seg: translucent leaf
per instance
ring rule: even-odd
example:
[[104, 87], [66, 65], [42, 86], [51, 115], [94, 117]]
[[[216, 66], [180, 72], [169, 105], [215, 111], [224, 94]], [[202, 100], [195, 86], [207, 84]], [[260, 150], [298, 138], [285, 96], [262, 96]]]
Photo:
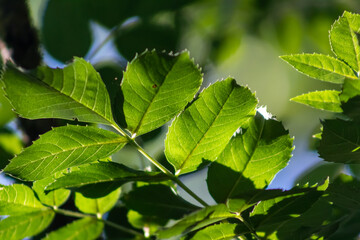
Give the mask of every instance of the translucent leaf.
[[360, 95], [360, 80], [358, 80], [346, 79], [344, 82], [342, 92], [340, 95], [340, 99], [342, 102], [346, 102], [350, 99], [359, 95]]
[[14, 157], [15, 154], [19, 154], [21, 151], [23, 147], [23, 145], [21, 141], [17, 135], [5, 129], [0, 129], [0, 169], [2, 170], [8, 164], [10, 159]]
[[71, 120], [76, 119], [80, 121], [106, 124], [110, 125], [114, 124], [111, 108], [110, 99], [106, 88], [99, 75], [91, 65], [91, 64], [80, 58], [75, 58], [73, 62], [63, 69], [53, 69], [46, 67], [39, 67], [35, 76], [26, 74], [9, 65], [7, 67], [2, 79], [5, 84], [5, 91], [16, 111], [22, 117], [31, 119], [48, 118], [59, 118]]
[[337, 55], [338, 58], [344, 60], [354, 71], [358, 73], [360, 70], [360, 49], [358, 37], [360, 26], [360, 15], [350, 13], [345, 11], [343, 15], [332, 25], [330, 32], [330, 41], [332, 48], [333, 52]]
[[342, 112], [341, 105], [340, 97], [339, 96], [340, 92], [335, 90], [326, 90], [322, 91], [319, 91], [311, 92], [297, 96], [289, 100], [296, 102], [304, 104], [314, 108], [333, 112]]
[[326, 161], [339, 163], [356, 164], [360, 164], [360, 125], [356, 122], [348, 121], [337, 119], [335, 120], [326, 120], [322, 122], [323, 126], [323, 130], [322, 137], [318, 150], [320, 157]]
[[4, 169], [8, 174], [26, 180], [39, 180], [67, 168], [91, 162], [108, 156], [120, 149], [126, 144], [127, 139], [112, 132], [94, 127], [75, 126], [70, 125], [68, 126], [55, 128], [41, 136], [34, 144], [27, 148], [20, 154], [11, 160], [10, 164]]
[[168, 161], [175, 167], [177, 175], [187, 173], [196, 170], [203, 160], [214, 161], [219, 154], [223, 151], [231, 137], [238, 128], [247, 122], [255, 113], [256, 99], [249, 89], [241, 86], [237, 85], [234, 79], [228, 78], [228, 79], [217, 82], [206, 89], [201, 93], [198, 99], [175, 119], [169, 129], [165, 142], [165, 153]]
[[243, 225], [239, 224], [229, 223], [221, 223], [219, 224], [213, 225], [203, 229], [197, 232], [191, 239], [198, 240], [229, 240], [236, 239], [238, 236], [249, 232], [249, 229]]
[[119, 198], [121, 191], [120, 187], [118, 189], [114, 191], [103, 197], [93, 199], [84, 197], [81, 193], [75, 193], [75, 204], [77, 208], [81, 211], [85, 213], [94, 214], [103, 214], [107, 212], [112, 208], [113, 208]]
[[72, 171], [57, 179], [46, 188], [46, 190], [52, 190], [62, 188], [68, 188], [80, 192], [87, 197], [97, 197], [104, 196], [117, 188], [123, 184], [132, 181], [163, 181], [169, 179], [164, 174], [157, 172], [150, 172], [138, 171], [117, 163], [111, 162], [100, 162], [78, 167], [80, 171]]
[[272, 119], [265, 120], [261, 114], [257, 113], [255, 117], [250, 121], [248, 127], [244, 129], [229, 142], [224, 151], [220, 154], [215, 162], [213, 162], [209, 168], [207, 181], [209, 192], [217, 202], [225, 202], [228, 198], [248, 192], [255, 189], [263, 189], [269, 184], [279, 170], [286, 166], [291, 156], [292, 148], [292, 140], [289, 135], [288, 131], [284, 129], [282, 123]]
[[28, 187], [24, 185], [20, 184], [15, 184], [7, 186], [0, 186], [0, 215], [18, 215], [41, 210], [47, 208], [39, 202], [35, 196], [33, 191]]
[[184, 200], [173, 192], [168, 186], [159, 184], [155, 185], [149, 185], [137, 188], [133, 190], [124, 196], [121, 200], [125, 203], [126, 207], [146, 216], [155, 216], [164, 218], [169, 219], [178, 219], [198, 209], [198, 207], [193, 205], [188, 202]]
[[38, 198], [41, 202], [41, 203], [45, 204], [49, 206], [61, 206], [68, 198], [71, 192], [68, 190], [64, 189], [60, 189], [53, 191], [49, 192], [45, 192], [45, 187], [54, 181], [54, 176], [50, 176], [50, 177], [45, 178], [34, 182], [32, 188], [35, 192]]
[[16, 216], [11, 216], [4, 219], [0, 221], [0, 239], [13, 240], [23, 239], [24, 238], [33, 236], [41, 232], [50, 225], [55, 215], [53, 211], [48, 209], [49, 210], [38, 211]]
[[194, 64], [192, 60], [190, 60], [188, 51], [177, 55], [168, 55], [164, 53], [150, 52], [147, 51], [134, 59], [131, 63], [129, 63], [125, 72], [122, 84], [122, 89], [124, 97], [124, 111], [127, 128], [134, 134], [140, 135], [155, 129], [163, 125], [177, 114], [193, 99], [201, 84], [202, 80], [201, 72]]
[[294, 55], [281, 56], [281, 58], [287, 62], [296, 69], [300, 72], [310, 77], [321, 80], [334, 83], [343, 83], [344, 79], [347, 78], [357, 79], [357, 77], [352, 69], [347, 65], [343, 62], [337, 59], [330, 56], [319, 54], [298, 54]]
[[97, 239], [100, 235], [101, 234], [104, 227], [104, 226], [103, 222], [99, 221], [95, 218], [92, 218], [89, 217], [74, 221], [71, 223], [57, 230], [52, 232], [45, 237], [44, 240], [62, 240], [66, 239], [77, 240], [85, 240], [83, 239], [90, 240]]
[[206, 207], [191, 214], [183, 218], [178, 222], [174, 225], [167, 229], [158, 232], [158, 236], [160, 239], [167, 238], [174, 236], [182, 235], [199, 229], [217, 222], [221, 221], [225, 219], [234, 217], [234, 214], [229, 211], [227, 207], [223, 203], [218, 205]]

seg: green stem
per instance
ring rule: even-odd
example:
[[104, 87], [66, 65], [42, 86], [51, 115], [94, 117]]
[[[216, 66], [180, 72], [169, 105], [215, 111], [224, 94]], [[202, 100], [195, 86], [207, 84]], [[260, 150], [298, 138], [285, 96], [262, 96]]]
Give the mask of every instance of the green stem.
[[135, 231], [131, 229], [126, 228], [113, 222], [102, 219], [100, 219], [93, 215], [80, 213], [79, 212], [75, 212], [68, 210], [62, 209], [55, 207], [53, 207], [53, 209], [56, 213], [67, 216], [78, 218], [83, 218], [88, 217], [95, 218], [100, 221], [104, 222], [105, 224], [122, 231], [126, 233], [132, 234], [132, 235], [144, 237], [142, 233]]
[[242, 217], [240, 213], [236, 213], [236, 218], [240, 220], [250, 231], [255, 237], [257, 240], [261, 240], [261, 239], [256, 233], [255, 229]]

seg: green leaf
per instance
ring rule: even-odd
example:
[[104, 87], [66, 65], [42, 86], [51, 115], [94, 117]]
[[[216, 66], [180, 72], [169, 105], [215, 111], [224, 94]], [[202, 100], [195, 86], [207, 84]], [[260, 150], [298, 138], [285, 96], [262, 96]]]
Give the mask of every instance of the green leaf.
[[209, 168], [207, 182], [209, 191], [215, 201], [224, 203], [228, 198], [248, 192], [255, 189], [263, 189], [269, 184], [279, 170], [286, 166], [290, 158], [293, 149], [292, 144], [292, 140], [289, 135], [288, 131], [284, 129], [282, 123], [272, 119], [265, 120], [261, 114], [257, 113], [255, 117], [249, 122], [247, 129], [242, 129], [241, 133], [233, 137], [225, 149], [211, 165]]
[[330, 41], [333, 51], [339, 59], [344, 60], [357, 74], [360, 70], [360, 49], [358, 37], [360, 26], [360, 15], [350, 13], [345, 11], [343, 15], [332, 25], [330, 32]]
[[196, 170], [203, 160], [214, 161], [219, 154], [223, 151], [231, 137], [238, 128], [247, 122], [255, 113], [255, 108], [257, 101], [255, 97], [248, 88], [237, 85], [235, 79], [230, 78], [217, 82], [206, 89], [201, 93], [198, 99], [175, 119], [169, 129], [165, 142], [165, 153], [168, 161], [175, 167], [176, 175], [187, 173]]
[[10, 159], [14, 157], [15, 154], [19, 154], [23, 148], [21, 140], [19, 138], [16, 134], [10, 132], [5, 129], [0, 129], [0, 170], [2, 170], [8, 164]]
[[23, 239], [24, 238], [33, 236], [41, 232], [49, 226], [53, 219], [55, 215], [53, 211], [49, 209], [45, 210], [28, 213], [21, 215], [8, 217], [0, 221], [0, 239], [13, 240]]
[[95, 218], [88, 217], [78, 220], [74, 221], [71, 223], [57, 230], [52, 232], [45, 237], [44, 240], [62, 240], [66, 239], [77, 240], [84, 240], [82, 239], [90, 240], [97, 239], [100, 235], [101, 234], [104, 227], [104, 226], [103, 222], [99, 221]]
[[121, 192], [121, 188], [118, 188], [118, 189], [114, 191], [103, 197], [94, 199], [84, 197], [81, 193], [75, 193], [75, 204], [77, 208], [81, 211], [85, 213], [94, 214], [101, 214], [101, 215], [111, 210], [117, 202]]
[[163, 181], [169, 179], [164, 174], [157, 172], [147, 172], [135, 170], [114, 162], [100, 162], [78, 167], [80, 171], [72, 171], [57, 179], [46, 188], [46, 190], [52, 190], [62, 188], [68, 188], [81, 193], [87, 197], [97, 197], [104, 196], [125, 183], [133, 181]]
[[287, 62], [297, 70], [302, 73], [310, 77], [324, 81], [335, 83], [343, 83], [344, 79], [347, 78], [357, 79], [357, 77], [353, 70], [347, 65], [343, 62], [337, 59], [330, 56], [319, 54], [298, 54], [294, 55], [281, 56], [281, 58]]
[[33, 145], [27, 148], [20, 154], [11, 160], [10, 164], [4, 169], [5, 172], [19, 178], [26, 180], [39, 180], [67, 168], [83, 164], [92, 162], [99, 159], [107, 157], [122, 148], [127, 142], [126, 138], [109, 131], [93, 127], [76, 126], [70, 125], [68, 126], [55, 128], [41, 136]]
[[358, 80], [346, 79], [344, 82], [342, 92], [340, 95], [340, 99], [342, 102], [346, 102], [350, 99], [359, 95], [360, 95], [360, 80]]
[[156, 185], [149, 185], [140, 187], [133, 190], [124, 196], [122, 199], [125, 204], [128, 208], [138, 212], [139, 213], [146, 216], [155, 216], [164, 218], [169, 219], [178, 219], [182, 217], [187, 214], [199, 209], [197, 206], [195, 206], [184, 200], [173, 192], [168, 186], [158, 184]]
[[342, 112], [341, 105], [340, 97], [339, 96], [340, 92], [335, 90], [326, 90], [322, 91], [319, 91], [311, 92], [297, 96], [289, 100], [296, 102], [304, 104], [314, 108], [333, 112]]
[[[138, 229], [142, 229], [145, 231], [148, 231], [149, 235], [155, 235], [153, 234], [168, 222], [168, 219], [161, 218], [156, 216], [146, 216], [142, 215], [135, 211], [130, 210], [127, 215], [128, 220], [131, 225], [136, 228]], [[145, 232], [145, 237], [147, 233]]]
[[125, 72], [121, 87], [124, 95], [124, 111], [127, 127], [133, 134], [140, 135], [155, 129], [163, 125], [177, 114], [193, 99], [201, 84], [202, 80], [201, 72], [194, 64], [192, 60], [190, 60], [188, 51], [177, 55], [168, 55], [164, 53], [150, 52], [146, 51], [129, 63]]
[[326, 120], [322, 122], [323, 126], [323, 130], [322, 137], [318, 150], [319, 156], [326, 161], [339, 163], [356, 164], [360, 164], [360, 141], [359, 143], [360, 135], [360, 128], [359, 123], [355, 122], [338, 119], [334, 120]]
[[71, 120], [76, 119], [87, 122], [107, 124], [111, 125], [115, 124], [112, 116], [110, 100], [107, 90], [99, 75], [92, 66], [91, 64], [80, 58], [74, 58], [74, 62], [63, 69], [53, 69], [46, 67], [39, 67], [35, 76], [21, 72], [12, 66], [8, 65], [2, 79], [5, 84], [5, 91], [16, 111], [22, 117], [31, 119], [48, 118], [58, 118]]
[[49, 206], [56, 206], [58, 207], [65, 203], [69, 196], [71, 192], [68, 190], [64, 189], [60, 189], [50, 192], [45, 192], [45, 187], [50, 184], [53, 180], [54, 176], [50, 176], [50, 177], [45, 178], [34, 182], [32, 188], [36, 194], [41, 203], [45, 204]]
[[174, 236], [182, 235], [199, 229], [212, 224], [223, 220], [229, 218], [235, 217], [235, 215], [229, 211], [227, 207], [223, 204], [218, 205], [206, 207], [191, 214], [183, 218], [178, 222], [169, 228], [158, 232], [158, 236], [160, 239], [167, 238]]
[[33, 191], [25, 185], [19, 184], [15, 184], [7, 186], [0, 186], [0, 215], [18, 215], [41, 210], [47, 208], [39, 202], [35, 196]]
[[222, 223], [214, 225], [213, 225], [199, 231], [190, 239], [199, 240], [231, 240], [243, 234], [249, 233], [249, 229], [247, 228], [243, 225], [231, 223]]
[[332, 183], [333, 178], [334, 180], [344, 169], [344, 164], [336, 163], [325, 162], [323, 161], [316, 165], [305, 171], [295, 180], [295, 184], [303, 185], [307, 184], [311, 185], [310, 186], [315, 184], [322, 183], [323, 183], [328, 177]]

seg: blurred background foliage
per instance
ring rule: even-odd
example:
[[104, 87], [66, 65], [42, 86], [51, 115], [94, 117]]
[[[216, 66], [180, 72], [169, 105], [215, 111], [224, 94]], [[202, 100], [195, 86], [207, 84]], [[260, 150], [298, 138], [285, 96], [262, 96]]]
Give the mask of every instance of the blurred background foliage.
[[[319, 52], [332, 55], [327, 34], [331, 25], [345, 10], [356, 13], [360, 12], [360, 2], [351, 0], [181, 0], [32, 0], [24, 1], [0, 0], [0, 47], [2, 56], [6, 55], [3, 45], [6, 45], [16, 63], [26, 69], [31, 69], [42, 63], [55, 67], [61, 67], [75, 56], [83, 57], [92, 63], [100, 73], [109, 91], [113, 93], [111, 101], [115, 104], [119, 101], [119, 86], [126, 63], [138, 53], [143, 52], [146, 48], [176, 52], [188, 49], [191, 55], [202, 68], [204, 75], [204, 87], [219, 79], [229, 76], [235, 77], [240, 84], [247, 85], [256, 93], [261, 105], [266, 105], [268, 110], [280, 120], [295, 138], [295, 146], [294, 155], [288, 167], [277, 176], [270, 187], [290, 188], [296, 182], [315, 182], [327, 175], [335, 175], [342, 171], [360, 171], [352, 168], [344, 169], [338, 165], [329, 163], [325, 166], [318, 157], [314, 147], [317, 142], [310, 137], [319, 131], [319, 119], [336, 117], [333, 115], [290, 102], [290, 98], [309, 91], [325, 89], [336, 89], [335, 85], [314, 80], [297, 73], [286, 64], [279, 59], [280, 55], [305, 52]], [[40, 134], [55, 126], [66, 124], [57, 120], [27, 121], [23, 119], [14, 121], [14, 116], [6, 99], [0, 95], [0, 150], [1, 166], [14, 154], [18, 153], [22, 145], [29, 145]], [[167, 130], [163, 128], [142, 136], [139, 142], [154, 156], [165, 161], [163, 154], [163, 140]], [[130, 149], [126, 148], [114, 156], [114, 160], [135, 168], [151, 168], [138, 154]], [[190, 175], [183, 179], [192, 186], [195, 191], [203, 191], [205, 182], [197, 177]]]

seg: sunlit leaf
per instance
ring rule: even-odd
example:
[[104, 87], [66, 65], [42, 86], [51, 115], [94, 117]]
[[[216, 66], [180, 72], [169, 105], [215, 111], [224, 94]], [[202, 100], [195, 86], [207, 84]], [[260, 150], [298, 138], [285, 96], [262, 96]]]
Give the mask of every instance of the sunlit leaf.
[[33, 236], [41, 232], [50, 225], [55, 215], [53, 211], [49, 209], [45, 210], [28, 213], [22, 215], [14, 216], [7, 217], [7, 218], [0, 221], [0, 239], [13, 240], [17, 240]]
[[342, 112], [341, 106], [341, 102], [339, 96], [340, 92], [335, 90], [325, 90], [323, 91], [319, 91], [311, 92], [297, 96], [291, 99], [291, 101], [292, 101], [304, 104], [312, 107], [318, 109], [334, 112]]
[[177, 55], [170, 55], [153, 51], [149, 52], [147, 51], [134, 59], [128, 66], [124, 74], [122, 85], [121, 85], [124, 97], [124, 111], [127, 128], [134, 134], [140, 135], [155, 129], [161, 126], [172, 118], [177, 114], [193, 99], [201, 84], [202, 78], [200, 71], [189, 57], [189, 52], [184, 52]]
[[238, 85], [234, 79], [230, 78], [215, 83], [203, 91], [195, 102], [177, 117], [169, 128], [165, 143], [165, 152], [167, 159], [175, 168], [177, 175], [187, 173], [196, 170], [203, 160], [214, 161], [223, 150], [233, 134], [239, 127], [248, 122], [255, 113], [256, 99], [249, 89]]
[[33, 145], [27, 148], [20, 154], [11, 160], [10, 164], [4, 169], [7, 173], [22, 179], [29, 180], [39, 180], [67, 168], [91, 162], [109, 156], [113, 153], [122, 148], [127, 142], [126, 138], [109, 131], [94, 127], [74, 126], [73, 125], [55, 128], [41, 136]]
[[97, 239], [101, 233], [104, 227], [104, 223], [94, 218], [87, 217], [79, 220], [74, 221], [71, 223], [57, 230], [52, 232], [45, 237], [44, 240], [63, 240], [67, 239], [76, 240], [85, 240], [83, 239], [90, 240]]
[[285, 167], [291, 156], [292, 148], [292, 141], [287, 130], [285, 130], [281, 122], [271, 119], [266, 120], [260, 113], [258, 113], [249, 123], [248, 127], [242, 130], [240, 134], [236, 135], [229, 143], [225, 149], [219, 156], [215, 162], [213, 162], [209, 168], [207, 182], [210, 193], [217, 202], [225, 202], [228, 198], [246, 193], [252, 190], [265, 188], [271, 181], [278, 171]]
[[357, 79], [357, 77], [352, 69], [347, 65], [343, 62], [335, 58], [326, 55], [318, 54], [298, 54], [294, 55], [281, 56], [281, 58], [287, 62], [296, 69], [300, 72], [308, 76], [321, 80], [334, 83], [343, 83], [344, 79], [347, 78]]
[[191, 239], [198, 240], [229, 240], [234, 239], [239, 236], [241, 235], [249, 232], [249, 229], [242, 224], [228, 223], [221, 223], [219, 224], [213, 225], [203, 229], [197, 232]]
[[80, 58], [75, 58], [73, 62], [63, 69], [52, 69], [48, 67], [39, 67], [35, 75], [21, 72], [9, 64], [1, 80], [5, 83], [5, 91], [16, 111], [22, 117], [31, 119], [48, 118], [77, 119], [81, 121], [106, 124], [110, 125], [114, 124], [109, 96], [105, 86], [100, 77], [91, 64]]

